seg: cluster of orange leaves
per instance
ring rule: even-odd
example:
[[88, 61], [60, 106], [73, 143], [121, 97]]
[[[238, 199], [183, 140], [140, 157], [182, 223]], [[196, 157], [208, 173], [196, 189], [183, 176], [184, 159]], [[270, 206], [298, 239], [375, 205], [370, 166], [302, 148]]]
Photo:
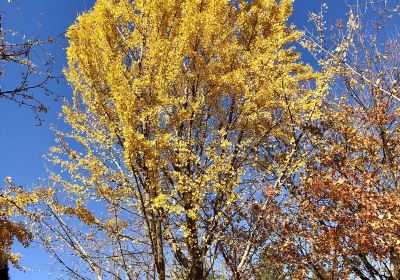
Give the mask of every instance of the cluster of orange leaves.
[[310, 270], [322, 280], [327, 272], [335, 279], [348, 279], [350, 274], [361, 276], [360, 267], [365, 267], [372, 276], [382, 273], [376, 269], [375, 264], [384, 264], [396, 262], [393, 258], [400, 253], [400, 195], [397, 188], [398, 183], [400, 146], [399, 130], [397, 123], [400, 116], [398, 110], [388, 111], [388, 97], [382, 97], [371, 109], [363, 109], [356, 105], [340, 104], [329, 113], [319, 126], [319, 132], [324, 134], [325, 141], [312, 156], [298, 185], [294, 186], [283, 192], [274, 192], [269, 189], [268, 194], [277, 197], [276, 201], [282, 201], [281, 197], [286, 197], [280, 206], [271, 205], [270, 211], [275, 212], [278, 253], [274, 254], [275, 260], [287, 264], [294, 273], [294, 278], [303, 279]]

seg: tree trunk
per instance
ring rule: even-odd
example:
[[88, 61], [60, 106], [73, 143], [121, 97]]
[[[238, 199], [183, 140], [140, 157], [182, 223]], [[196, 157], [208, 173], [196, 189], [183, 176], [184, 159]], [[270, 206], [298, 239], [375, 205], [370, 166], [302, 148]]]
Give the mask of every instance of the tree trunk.
[[8, 280], [10, 279], [9, 275], [9, 271], [8, 264], [7, 260], [1, 260], [0, 263], [0, 279], [3, 280]]
[[197, 262], [195, 262], [191, 265], [190, 270], [188, 275], [187, 280], [203, 280], [204, 274], [203, 262], [199, 259], [199, 261]]
[[400, 266], [400, 256], [394, 253], [391, 253], [390, 262], [390, 268], [393, 279], [396, 280], [400, 279], [400, 270], [399, 272]]
[[195, 220], [187, 216], [187, 225], [190, 233], [187, 239], [188, 248], [190, 259], [190, 263], [188, 275], [186, 280], [200, 280], [204, 279], [204, 260], [203, 251], [199, 243], [197, 229]]
[[165, 264], [164, 257], [163, 244], [162, 229], [160, 220], [159, 219], [156, 223], [156, 235], [157, 249], [156, 247], [157, 253], [157, 268], [158, 272], [159, 280], [165, 280], [166, 278]]

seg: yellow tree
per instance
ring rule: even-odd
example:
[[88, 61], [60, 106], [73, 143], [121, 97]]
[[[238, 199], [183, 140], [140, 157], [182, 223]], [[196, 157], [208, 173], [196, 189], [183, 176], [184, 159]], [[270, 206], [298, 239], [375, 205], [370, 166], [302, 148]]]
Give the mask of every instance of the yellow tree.
[[[298, 128], [319, 117], [319, 101], [326, 85], [319, 82], [312, 68], [297, 61], [300, 57], [292, 45], [302, 34], [286, 23], [292, 11], [292, 0], [256, 0], [252, 1], [206, 0], [131, 1], [125, 0], [98, 0], [92, 10], [80, 16], [67, 33], [69, 40], [67, 77], [74, 90], [73, 102], [64, 106], [64, 119], [71, 127], [70, 132], [58, 132], [58, 145], [52, 149], [48, 159], [61, 166], [61, 172], [53, 172], [55, 195], [43, 198], [45, 210], [43, 215], [45, 243], [51, 252], [76, 276], [83, 277], [79, 269], [68, 265], [61, 259], [67, 251], [81, 259], [98, 279], [110, 276], [120, 279], [134, 279], [144, 276], [161, 279], [172, 278], [203, 279], [219, 270], [235, 279], [242, 279], [250, 272], [254, 257], [269, 237], [263, 226], [267, 222], [256, 208], [266, 209], [268, 202], [263, 192], [267, 180], [274, 181], [278, 188], [287, 177], [302, 168], [300, 160], [294, 160], [304, 135]], [[57, 242], [62, 246], [63, 255], [54, 246]]]

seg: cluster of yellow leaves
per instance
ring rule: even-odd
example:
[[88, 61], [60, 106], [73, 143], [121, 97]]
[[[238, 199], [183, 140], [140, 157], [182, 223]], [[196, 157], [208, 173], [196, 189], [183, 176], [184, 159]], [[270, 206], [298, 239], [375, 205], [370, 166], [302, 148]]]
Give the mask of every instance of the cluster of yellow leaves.
[[[62, 143], [63, 149], [53, 147], [53, 152], [69, 153], [69, 157], [62, 159], [55, 156], [54, 161], [66, 168], [75, 180], [82, 182], [81, 187], [69, 182], [63, 183], [67, 189], [78, 195], [85, 195], [88, 187], [103, 188], [116, 176], [133, 184], [143, 184], [153, 208], [176, 213], [183, 211], [190, 217], [198, 217], [200, 208], [211, 193], [221, 193], [227, 197], [226, 206], [241, 197], [234, 192], [245, 172], [243, 168], [257, 156], [247, 153], [273, 126], [275, 134], [283, 138], [289, 136], [283, 125], [276, 129], [275, 111], [287, 111], [282, 119], [294, 126], [305, 120], [318, 118], [319, 99], [326, 86], [318, 80], [316, 91], [299, 86], [318, 77], [310, 67], [297, 62], [299, 55], [293, 48], [286, 48], [287, 44], [296, 41], [301, 34], [286, 24], [291, 13], [292, 1], [240, 1], [238, 6], [226, 0], [200, 1], [111, 1], [99, 0], [91, 12], [81, 15], [68, 32], [70, 46], [67, 51], [69, 66], [66, 74], [75, 91], [74, 104], [64, 106], [65, 120], [71, 125], [73, 133], [61, 137], [71, 137], [81, 144], [85, 150], [82, 156]], [[118, 163], [113, 170], [105, 160], [112, 157]], [[137, 198], [140, 194], [133, 186], [129, 195]], [[113, 201], [122, 195], [107, 194]], [[128, 197], [123, 188], [116, 188], [115, 192], [122, 192]], [[133, 183], [135, 175], [138, 181]]]
[[8, 176], [5, 180], [7, 186], [0, 188], [0, 247], [1, 245], [0, 254], [0, 262], [10, 261], [14, 265], [18, 267], [18, 262], [21, 254], [12, 253], [11, 250], [12, 245], [15, 239], [18, 240], [25, 248], [29, 245], [33, 237], [29, 230], [27, 225], [20, 221], [16, 221], [16, 217], [20, 216], [25, 213], [24, 209], [28, 204], [37, 202], [38, 194], [34, 194], [30, 195], [24, 192], [18, 187], [14, 186], [12, 179]]

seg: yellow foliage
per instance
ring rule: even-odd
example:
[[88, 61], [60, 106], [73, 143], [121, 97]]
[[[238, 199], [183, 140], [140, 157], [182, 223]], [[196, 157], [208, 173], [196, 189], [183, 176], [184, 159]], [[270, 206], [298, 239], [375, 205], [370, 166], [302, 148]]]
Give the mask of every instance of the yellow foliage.
[[[159, 237], [161, 228], [158, 223], [180, 229], [187, 241], [181, 250], [196, 251], [191, 246], [214, 237], [204, 223], [219, 225], [225, 223], [221, 213], [232, 213], [236, 204], [246, 200], [248, 191], [257, 186], [246, 182], [256, 171], [256, 165], [267, 160], [254, 151], [272, 139], [282, 139], [288, 147], [294, 143], [295, 128], [319, 116], [320, 102], [326, 86], [309, 66], [298, 62], [300, 55], [289, 45], [300, 39], [301, 33], [286, 23], [292, 11], [292, 0], [265, 0], [243, 1], [214, 0], [120, 1], [98, 0], [92, 10], [80, 16], [67, 32], [70, 43], [67, 51], [68, 67], [64, 72], [74, 91], [73, 103], [64, 105], [64, 119], [73, 128], [71, 133], [59, 132], [59, 146], [51, 150], [50, 159], [67, 171], [68, 176], [56, 177], [66, 191], [79, 202], [79, 208], [70, 208], [67, 213], [76, 215], [86, 223], [96, 222], [100, 228], [102, 221], [93, 216], [86, 205], [93, 201], [98, 201], [122, 212], [128, 209], [144, 219], [150, 239]], [[115, 210], [116, 219], [130, 224], [123, 215], [119, 216]], [[109, 227], [109, 222], [104, 221], [103, 228]], [[194, 262], [195, 257], [189, 254], [189, 258]]]

